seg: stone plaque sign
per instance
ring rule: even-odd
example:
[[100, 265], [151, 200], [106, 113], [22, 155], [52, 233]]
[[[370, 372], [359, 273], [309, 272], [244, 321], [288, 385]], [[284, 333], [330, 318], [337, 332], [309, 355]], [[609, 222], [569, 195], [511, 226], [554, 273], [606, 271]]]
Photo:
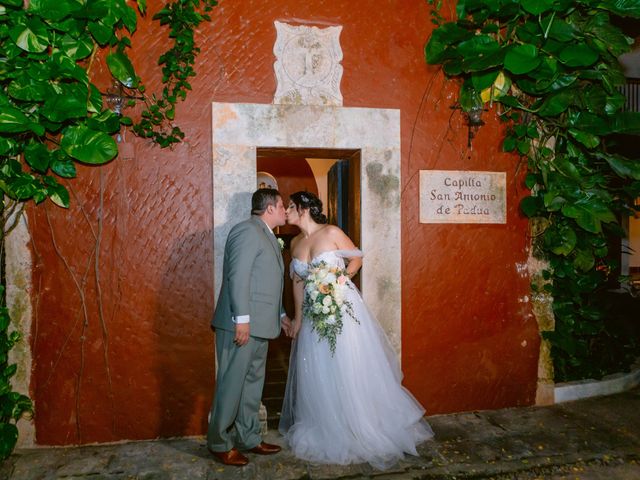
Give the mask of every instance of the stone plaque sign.
[[485, 223], [506, 224], [506, 172], [451, 171], [433, 170], [420, 170], [420, 223]]
[[343, 68], [340, 63], [343, 57], [339, 37], [342, 27], [338, 26], [323, 28], [304, 26], [295, 26], [276, 21], [277, 38], [274, 47], [275, 59], [274, 68], [277, 81], [277, 88], [272, 103], [276, 104], [313, 105], [325, 105], [342, 106], [343, 102], [340, 86]]

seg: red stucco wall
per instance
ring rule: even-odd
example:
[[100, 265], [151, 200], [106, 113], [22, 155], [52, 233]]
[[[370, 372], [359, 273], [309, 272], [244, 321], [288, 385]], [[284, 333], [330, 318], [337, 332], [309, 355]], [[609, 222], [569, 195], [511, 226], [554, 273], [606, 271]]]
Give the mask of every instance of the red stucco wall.
[[[270, 103], [276, 86], [273, 71], [274, 20], [343, 26], [341, 37], [344, 73], [341, 86], [345, 107], [400, 108], [402, 139], [402, 202], [403, 364], [406, 384], [431, 413], [530, 404], [534, 401], [538, 344], [537, 327], [525, 300], [529, 280], [518, 272], [527, 255], [527, 223], [517, 210], [517, 201], [524, 193], [516, 159], [500, 152], [501, 129], [493, 112], [484, 116], [488, 124], [481, 129], [471, 151], [466, 148], [466, 128], [459, 112], [450, 109], [456, 86], [444, 82], [439, 69], [425, 65], [422, 50], [432, 27], [426, 2], [283, 0], [275, 2], [222, 0], [213, 13], [213, 23], [202, 26], [196, 37], [202, 49], [191, 94], [175, 115], [188, 138], [172, 150], [161, 150], [127, 133], [124, 141], [133, 145], [133, 155], [100, 168], [80, 168], [78, 178], [70, 182], [72, 206], [67, 212], [48, 203], [28, 212], [35, 259], [32, 392], [36, 405], [36, 435], [38, 444], [70, 444], [204, 433], [214, 383], [213, 337], [208, 325], [213, 309], [213, 257], [210, 105], [212, 101]], [[418, 223], [418, 172], [422, 169], [445, 169], [507, 171], [509, 219], [506, 225], [423, 225]], [[168, 40], [150, 20], [158, 3], [153, 2], [134, 39], [134, 64], [152, 92], [160, 79], [154, 63]]]

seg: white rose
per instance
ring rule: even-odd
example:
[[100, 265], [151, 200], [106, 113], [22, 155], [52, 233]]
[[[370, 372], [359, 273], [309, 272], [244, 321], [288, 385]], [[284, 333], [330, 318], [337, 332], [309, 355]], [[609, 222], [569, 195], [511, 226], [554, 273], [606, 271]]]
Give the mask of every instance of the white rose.
[[344, 301], [344, 296], [342, 292], [343, 291], [338, 290], [333, 292], [333, 296], [334, 300], [337, 305], [341, 305]]
[[332, 301], [332, 299], [328, 294], [327, 297], [326, 295], [322, 301], [322, 304], [327, 307], [331, 305]]
[[334, 273], [329, 273], [325, 276], [324, 281], [327, 283], [332, 283], [336, 282], [337, 279]]
[[318, 296], [319, 292], [317, 290], [313, 290], [310, 295], [312, 301], [315, 301]]
[[322, 308], [322, 313], [324, 314], [328, 314], [330, 310], [327, 306], [323, 307]]
[[334, 315], [329, 315], [325, 320], [327, 324], [334, 324], [336, 321], [336, 316]]

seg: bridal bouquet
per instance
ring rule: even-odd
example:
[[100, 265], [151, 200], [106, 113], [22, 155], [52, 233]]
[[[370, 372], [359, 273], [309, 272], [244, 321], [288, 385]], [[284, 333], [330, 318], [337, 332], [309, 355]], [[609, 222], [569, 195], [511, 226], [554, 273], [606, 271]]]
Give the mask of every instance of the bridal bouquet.
[[350, 288], [347, 275], [344, 270], [323, 261], [310, 264], [304, 288], [303, 315], [312, 322], [312, 327], [317, 333], [320, 338], [328, 341], [333, 356], [335, 352], [337, 336], [341, 333], [343, 325], [343, 318], [345, 314], [350, 316], [359, 323], [353, 314], [352, 304], [344, 299], [345, 288]]

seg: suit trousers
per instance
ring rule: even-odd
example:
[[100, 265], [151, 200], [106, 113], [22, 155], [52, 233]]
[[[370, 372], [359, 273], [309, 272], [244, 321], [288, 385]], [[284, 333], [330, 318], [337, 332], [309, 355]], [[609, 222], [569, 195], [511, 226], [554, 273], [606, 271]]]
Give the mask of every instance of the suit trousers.
[[268, 340], [259, 338], [251, 337], [246, 345], [238, 347], [234, 342], [235, 332], [221, 329], [216, 329], [216, 353], [218, 364], [218, 372], [214, 399], [207, 437], [208, 448], [213, 451], [223, 452], [235, 447], [241, 450], [247, 450], [259, 445], [262, 440], [258, 415], [264, 383], [266, 362], [268, 349]]

